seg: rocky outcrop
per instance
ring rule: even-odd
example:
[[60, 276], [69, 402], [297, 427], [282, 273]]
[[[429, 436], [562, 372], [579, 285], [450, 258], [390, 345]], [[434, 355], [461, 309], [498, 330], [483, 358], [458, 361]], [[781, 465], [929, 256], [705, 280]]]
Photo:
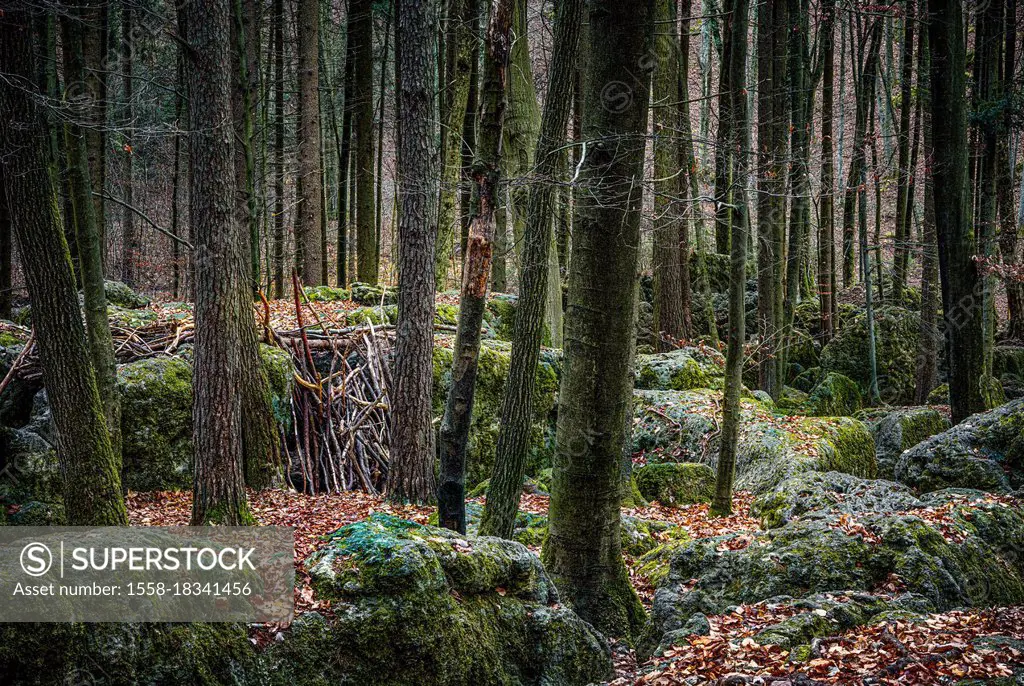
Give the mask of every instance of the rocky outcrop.
[[816, 384], [810, 392], [806, 403], [806, 413], [815, 416], [852, 416], [862, 408], [862, 398], [857, 384], [844, 375], [834, 372], [829, 372]]
[[721, 390], [724, 386], [724, 372], [725, 358], [718, 350], [705, 346], [692, 346], [658, 354], [642, 354], [636, 356], [636, 367], [635, 388], [642, 390], [675, 390], [712, 389]]
[[927, 439], [950, 428], [950, 423], [948, 417], [933, 407], [925, 406], [891, 408], [864, 418], [875, 438], [876, 452], [880, 477], [893, 478], [895, 465], [901, 454]]
[[703, 502], [710, 502], [714, 493], [715, 473], [707, 464], [679, 463], [657, 463], [640, 466], [634, 469], [634, 475], [639, 492], [647, 501], [656, 501], [667, 506], [679, 506]]
[[989, 411], [973, 415], [959, 424], [916, 445], [900, 455], [894, 466], [894, 475], [897, 480], [923, 492], [952, 487], [972, 488], [993, 492], [1011, 492], [1024, 486], [1024, 399], [1018, 399]]

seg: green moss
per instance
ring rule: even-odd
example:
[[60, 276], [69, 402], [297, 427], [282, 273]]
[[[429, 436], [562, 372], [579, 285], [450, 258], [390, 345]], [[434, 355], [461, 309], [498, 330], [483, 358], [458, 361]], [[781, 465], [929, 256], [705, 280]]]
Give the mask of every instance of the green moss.
[[368, 306], [366, 307], [361, 307], [346, 313], [346, 321], [348, 325], [353, 326], [386, 325], [395, 323], [397, 319], [397, 309], [389, 307]]
[[706, 347], [685, 347], [667, 353], [644, 355], [637, 355], [635, 388], [653, 390], [688, 390], [705, 388], [722, 389], [724, 385], [724, 357], [716, 350]]
[[681, 463], [644, 464], [634, 470], [637, 487], [645, 499], [659, 502], [664, 505], [677, 506], [703, 502], [710, 502], [714, 492], [715, 473], [707, 464]]
[[292, 419], [291, 406], [291, 397], [295, 381], [295, 368], [290, 354], [279, 347], [260, 344], [259, 349], [261, 360], [268, 377], [271, 403], [276, 421], [284, 427], [290, 427]]
[[321, 285], [319, 286], [306, 286], [303, 290], [307, 299], [314, 302], [328, 302], [345, 301], [351, 299], [351, 290]]
[[944, 383], [938, 386], [929, 393], [927, 397], [927, 405], [949, 405], [949, 385]]
[[148, 297], [138, 294], [125, 284], [120, 281], [104, 281], [104, 287], [106, 299], [108, 304], [127, 309], [141, 309], [149, 306], [151, 301]]
[[0, 348], [10, 348], [23, 345], [25, 341], [20, 337], [10, 331], [4, 330], [0, 330]]
[[847, 377], [834, 372], [828, 372], [810, 393], [806, 405], [807, 413], [816, 416], [852, 416], [862, 408], [862, 398], [856, 383]]
[[436, 306], [435, 317], [435, 323], [439, 325], [448, 326], [457, 326], [459, 307], [455, 305], [441, 303]]
[[397, 290], [393, 287], [379, 285], [375, 285], [359, 282], [350, 283], [351, 300], [361, 305], [368, 306], [393, 305], [397, 304]]

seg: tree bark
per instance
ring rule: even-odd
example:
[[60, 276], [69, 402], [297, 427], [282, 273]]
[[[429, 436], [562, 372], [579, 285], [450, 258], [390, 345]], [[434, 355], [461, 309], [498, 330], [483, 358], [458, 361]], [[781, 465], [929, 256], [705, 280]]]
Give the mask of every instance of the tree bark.
[[535, 174], [540, 181], [529, 186], [520, 288], [509, 375], [505, 385], [496, 455], [480, 529], [482, 534], [511, 539], [523, 484], [530, 441], [536, 373], [543, 332], [545, 295], [549, 285], [552, 226], [556, 188], [545, 180], [556, 174], [561, 167], [561, 152], [570, 110], [573, 72], [578, 50], [583, 0], [567, 0], [558, 5], [556, 12], [554, 46], [549, 73], [550, 77], [534, 159], [538, 162]]
[[730, 136], [726, 141], [729, 149], [728, 176], [730, 180], [729, 201], [733, 208], [731, 213], [729, 318], [721, 442], [718, 459], [715, 492], [710, 511], [713, 516], [726, 516], [732, 513], [732, 496], [739, 426], [745, 334], [745, 297], [748, 230], [747, 202], [744, 189], [748, 171], [746, 159], [750, 145], [749, 126], [745, 88], [747, 46], [748, 0], [729, 0], [725, 29], [726, 39], [722, 63], [723, 74], [729, 71], [730, 93]]
[[127, 525], [127, 515], [120, 485], [120, 461], [112, 450], [80, 312], [69, 250], [62, 232], [55, 188], [49, 170], [49, 145], [47, 128], [38, 104], [31, 36], [33, 4], [26, 2], [10, 2], [0, 17], [0, 60], [7, 75], [0, 83], [0, 107], [5, 114], [0, 119], [0, 158], [5, 183], [3, 189], [19, 245], [19, 252], [33, 306], [33, 322], [38, 338], [44, 383], [48, 391], [57, 434], [57, 454], [64, 480], [64, 502], [69, 525]]
[[910, 252], [910, 233], [913, 203], [913, 181], [914, 169], [910, 166], [911, 118], [914, 39], [914, 28], [916, 21], [914, 14], [914, 0], [906, 0], [903, 21], [903, 39], [902, 43], [900, 93], [901, 94], [898, 148], [898, 168], [895, 247], [893, 269], [893, 300], [898, 304], [902, 302], [903, 292], [906, 286]]
[[[285, 293], [285, 249], [286, 239], [285, 216], [285, 181], [286, 171], [284, 94], [285, 90], [284, 75], [285, 50], [284, 43], [284, 29], [286, 18], [283, 0], [274, 0], [273, 11], [274, 20], [273, 29], [274, 59], [274, 168], [274, 230], [272, 268], [273, 298], [282, 299]], [[339, 243], [339, 256], [343, 253]]]
[[321, 205], [322, 201], [321, 136], [318, 89], [319, 85], [318, 37], [319, 31], [319, 3], [315, 0], [298, 0], [298, 101], [299, 119], [297, 136], [298, 140], [298, 160], [296, 226], [296, 246], [299, 274], [304, 285], [321, 284], [324, 256], [321, 252]]
[[398, 94], [399, 126], [398, 154], [402, 172], [399, 177], [398, 323], [396, 337], [391, 424], [391, 466], [388, 476], [388, 499], [395, 501], [429, 502], [434, 496], [434, 430], [432, 425], [431, 406], [436, 224], [438, 193], [438, 155], [434, 123], [437, 118], [434, 98], [436, 83], [433, 41], [438, 12], [436, 0], [401, 0], [401, 11], [397, 12], [396, 37], [397, 69], [401, 75]]
[[243, 406], [244, 364], [252, 363], [245, 353], [243, 318], [252, 321], [247, 278], [249, 255], [241, 224], [235, 217], [235, 187], [231, 97], [232, 85], [231, 0], [196, 0], [184, 6], [188, 58], [191, 179], [190, 212], [194, 235], [195, 295], [195, 344], [193, 421], [194, 475], [192, 524], [244, 525], [254, 522], [248, 507], [243, 478]]
[[124, 162], [124, 185], [122, 195], [126, 206], [122, 208], [123, 238], [123, 281], [132, 288], [139, 288], [140, 264], [142, 257], [142, 240], [141, 231], [133, 211], [134, 201], [134, 126], [135, 118], [134, 95], [134, 64], [133, 53], [135, 49], [134, 9], [131, 0], [122, 3], [122, 20], [121, 65], [123, 84], [123, 98], [125, 105], [125, 124], [123, 134], [125, 142], [122, 149], [122, 158]]
[[439, 521], [441, 525], [465, 533], [465, 461], [473, 404], [483, 318], [494, 251], [495, 213], [498, 197], [502, 159], [502, 142], [511, 44], [512, 0], [494, 0], [487, 29], [478, 151], [472, 172], [476, 187], [476, 213], [471, 224], [461, 290], [459, 316], [453, 354], [452, 380], [439, 433], [440, 481], [438, 491]]
[[648, 3], [624, 3], [613, 0], [595, 0], [586, 6], [586, 37], [581, 52], [588, 56], [583, 78], [584, 97], [582, 139], [589, 142], [580, 170], [565, 326], [565, 357], [558, 412], [557, 449], [553, 468], [549, 531], [543, 553], [545, 565], [568, 605], [607, 636], [630, 637], [645, 617], [629, 581], [620, 550], [620, 476], [625, 444], [625, 426], [631, 403], [633, 380], [631, 341], [635, 334], [637, 268], [644, 151], [644, 134], [647, 129], [650, 75], [643, 67], [652, 45], [653, 7]]
[[944, 316], [946, 322], [951, 412], [953, 421], [960, 422], [971, 414], [986, 409], [979, 385], [983, 372], [983, 342], [980, 277], [973, 257], [976, 253], [969, 206], [970, 195], [967, 176], [967, 111], [965, 91], [966, 50], [964, 38], [963, 9], [959, 0], [929, 0], [930, 92], [933, 140], [933, 175], [940, 276]]
[[818, 248], [818, 290], [822, 345], [834, 338], [836, 323], [834, 317], [836, 290], [834, 204], [835, 182], [833, 140], [834, 74], [834, 35], [836, 4], [830, 0], [824, 9], [827, 14], [823, 21], [828, 21], [828, 27], [823, 36], [822, 58], [823, 62], [822, 87], [821, 166]]
[[374, 151], [373, 48], [373, 0], [350, 0], [349, 36], [354, 64], [353, 104], [354, 112], [354, 133], [356, 140], [354, 170], [355, 179], [357, 275], [359, 282], [377, 284], [379, 268], [377, 257]]

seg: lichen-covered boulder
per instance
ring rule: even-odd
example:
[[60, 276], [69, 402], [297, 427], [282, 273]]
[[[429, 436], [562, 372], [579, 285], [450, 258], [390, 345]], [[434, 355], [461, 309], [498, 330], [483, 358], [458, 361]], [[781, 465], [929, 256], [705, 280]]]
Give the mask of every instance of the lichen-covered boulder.
[[787, 478], [770, 491], [758, 496], [751, 505], [751, 515], [758, 518], [764, 529], [776, 528], [803, 516], [843, 514], [855, 515], [864, 513], [905, 511], [922, 507], [922, 503], [907, 486], [890, 481], [866, 479], [838, 472], [809, 471]]
[[[122, 432], [123, 482], [128, 489], [140, 491], [189, 489], [192, 483], [192, 363], [184, 357], [161, 357], [145, 359], [118, 367], [117, 383], [122, 405]], [[290, 419], [290, 399], [293, 381], [293, 368], [290, 356], [283, 350], [260, 345], [260, 354], [270, 385], [272, 409], [278, 422], [285, 425]]]
[[[847, 417], [824, 418], [780, 415], [755, 399], [745, 397], [741, 402], [740, 432], [737, 453], [736, 488], [759, 493], [767, 491], [791, 474], [816, 470], [833, 470], [872, 478], [876, 472], [873, 440], [864, 422]], [[633, 451], [644, 453], [648, 462], [695, 462], [715, 466], [720, 444], [721, 392], [707, 390], [685, 391], [637, 391], [634, 395]]]
[[[915, 312], [894, 306], [886, 306], [875, 311], [875, 335], [877, 372], [880, 395], [883, 401], [890, 404], [901, 405], [912, 402], [915, 383], [916, 357], [918, 348], [919, 326], [919, 315]], [[820, 365], [824, 372], [837, 372], [848, 377], [857, 383], [863, 396], [869, 396], [871, 381], [867, 324], [866, 314], [861, 313], [851, 319], [822, 350]]]
[[860, 391], [856, 383], [844, 375], [834, 372], [829, 372], [822, 378], [810, 392], [806, 404], [807, 414], [815, 416], [852, 416], [862, 408], [862, 399]]
[[933, 407], [925, 406], [912, 406], [899, 408], [890, 408], [877, 414], [869, 419], [864, 419], [875, 437], [876, 453], [880, 477], [893, 479], [896, 461], [903, 452], [932, 436], [950, 428], [949, 418]]
[[681, 463], [653, 463], [634, 468], [634, 475], [637, 487], [644, 498], [650, 501], [657, 501], [666, 506], [678, 506], [711, 501], [714, 493], [715, 473], [707, 464]]
[[122, 282], [109, 280], [104, 282], [104, 287], [107, 303], [116, 306], [127, 309], [141, 309], [149, 306], [151, 302], [149, 298], [134, 291]]
[[642, 354], [636, 356], [636, 369], [635, 388], [647, 390], [686, 390], [706, 388], [721, 390], [724, 386], [724, 356], [713, 348], [704, 345], [686, 347], [659, 354]]
[[398, 300], [397, 289], [393, 287], [363, 283], [364, 282], [355, 282], [350, 285], [351, 300], [361, 305], [368, 306], [396, 305]]
[[972, 488], [993, 492], [1011, 492], [1024, 486], [1024, 399], [1018, 399], [989, 411], [972, 415], [959, 424], [920, 443], [901, 454], [895, 464], [894, 475], [897, 480], [923, 492], [952, 487]]
[[820, 344], [805, 330], [798, 328], [793, 328], [786, 347], [786, 358], [790, 365], [791, 370], [799, 370], [791, 378], [808, 369], [818, 367], [820, 358]]
[[[682, 545], [673, 556], [665, 583], [655, 592], [652, 616], [642, 644], [651, 650], [665, 633], [680, 628], [694, 612], [719, 613], [731, 605], [757, 602], [780, 596], [802, 598], [819, 593], [842, 591], [871, 591], [896, 578], [906, 591], [920, 595], [940, 611], [961, 607], [1021, 603], [1024, 597], [1024, 513], [1019, 506], [995, 501], [982, 492], [945, 491], [924, 496], [920, 511], [848, 514], [836, 511], [798, 518], [783, 526], [755, 534], [748, 547], [732, 551], [718, 539], [701, 539]], [[945, 517], [938, 521], [930, 514], [939, 509]]]
[[[507, 342], [489, 339], [482, 342], [478, 366], [467, 456], [467, 487], [471, 488], [491, 476], [499, 429], [505, 382], [508, 377], [511, 359], [511, 345]], [[541, 353], [538, 364], [534, 397], [530, 447], [527, 464], [527, 474], [534, 475], [550, 465], [555, 446], [556, 405], [561, 362], [561, 351], [545, 349]], [[433, 352], [433, 387], [432, 410], [435, 417], [442, 417], [451, 382], [451, 370], [453, 353], [451, 339], [437, 338]]]
[[384, 515], [374, 515], [370, 519], [338, 529], [304, 564], [319, 598], [331, 601], [336, 618], [324, 621], [317, 638], [300, 643], [311, 652], [309, 663], [331, 683], [430, 684], [585, 684], [609, 677], [611, 670], [610, 652], [603, 638], [570, 610], [558, 605], [557, 593], [536, 556], [519, 543], [496, 538], [465, 536], [445, 529], [423, 526]]

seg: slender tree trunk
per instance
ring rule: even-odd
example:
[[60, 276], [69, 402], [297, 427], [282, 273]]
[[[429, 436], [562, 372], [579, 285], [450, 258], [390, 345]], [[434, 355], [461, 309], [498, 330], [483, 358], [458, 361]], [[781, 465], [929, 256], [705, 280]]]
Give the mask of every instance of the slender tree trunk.
[[[284, 72], [285, 53], [284, 28], [286, 17], [284, 7], [284, 0], [274, 0], [273, 12], [274, 76], [274, 225], [273, 252], [273, 298], [282, 299], [285, 293], [285, 246], [286, 242], [285, 203], [285, 180], [286, 172], [284, 95], [285, 91]], [[339, 243], [339, 260], [342, 253]]]
[[461, 290], [459, 316], [453, 355], [452, 381], [439, 434], [440, 472], [438, 494], [440, 525], [465, 533], [465, 468], [468, 437], [473, 405], [483, 317], [494, 250], [495, 212], [500, 182], [502, 139], [508, 78], [513, 0], [494, 0], [488, 22], [478, 152], [472, 171], [476, 187], [477, 213], [471, 224]]
[[693, 216], [699, 209], [699, 200], [695, 203], [690, 198], [699, 198], [700, 192], [699, 184], [696, 180], [696, 161], [694, 157], [690, 111], [688, 79], [689, 65], [691, 0], [681, 0], [679, 6], [679, 65], [677, 77], [677, 89], [679, 96], [677, 111], [677, 120], [679, 128], [678, 164], [681, 173], [678, 191], [680, 195], [679, 251], [680, 289], [683, 339], [691, 340], [695, 337], [692, 310], [693, 302], [692, 298], [693, 282], [690, 267], [691, 243], [691, 227]]
[[745, 334], [745, 297], [748, 230], [747, 202], [744, 189], [748, 168], [746, 159], [750, 145], [749, 131], [750, 127], [745, 91], [748, 19], [748, 0], [729, 0], [725, 29], [726, 40], [722, 63], [722, 73], [728, 72], [731, 88], [729, 111], [733, 121], [728, 124], [732, 135], [726, 140], [729, 150], [730, 204], [734, 207], [731, 216], [729, 318], [721, 442], [718, 460], [715, 493], [710, 512], [715, 516], [726, 516], [732, 512], [732, 496], [739, 426]]
[[446, 105], [442, 130], [440, 207], [438, 222], [436, 260], [437, 288], [445, 289], [457, 231], [461, 224], [457, 209], [461, 171], [462, 131], [468, 101], [473, 68], [474, 47], [478, 37], [475, 30], [475, 23], [478, 12], [476, 0], [452, 0], [449, 11], [446, 68], [446, 81], [443, 85]]
[[462, 126], [461, 164], [459, 201], [461, 222], [460, 243], [460, 251], [463, 267], [466, 254], [471, 218], [470, 208], [472, 204], [472, 186], [471, 171], [476, 152], [477, 132], [477, 116], [479, 108], [480, 91], [479, 76], [480, 48], [480, 8], [477, 2], [476, 13], [470, 18], [474, 39], [474, 46], [471, 63], [471, 70], [466, 108]]
[[401, 0], [401, 11], [397, 12], [396, 37], [396, 66], [400, 75], [398, 95], [399, 127], [398, 154], [401, 165], [398, 194], [400, 204], [398, 222], [399, 321], [397, 325], [391, 424], [391, 467], [388, 477], [388, 498], [394, 501], [428, 502], [434, 498], [434, 431], [432, 426], [431, 405], [436, 223], [439, 169], [435, 128], [437, 116], [435, 105], [436, 79], [433, 55], [433, 34], [438, 15], [437, 0]]
[[234, 47], [232, 104], [235, 133], [235, 168], [237, 216], [248, 233], [250, 250], [248, 271], [251, 291], [255, 293], [259, 291], [261, 274], [259, 222], [256, 193], [256, 170], [254, 145], [256, 105], [259, 90], [258, 45], [258, 27], [254, 0], [233, 0], [232, 42]]
[[[108, 39], [110, 6], [108, 0], [92, 0], [79, 9], [83, 18], [83, 53], [86, 66], [85, 84], [93, 105], [85, 115], [89, 124], [85, 133], [90, 176], [94, 188], [102, 192], [106, 190], [107, 133], [108, 92], [107, 88], [109, 52], [110, 43]], [[106, 272], [106, 228], [105, 201], [102, 193], [93, 196], [100, 245], [105, 247], [101, 254]]]
[[[10, 211], [7, 204], [6, 192], [0, 191], [0, 319], [10, 319], [12, 315], [13, 283], [12, 275], [13, 229]], [[0, 188], [6, 188], [5, 166], [0, 163]]]
[[[176, 63], [175, 125], [173, 152], [172, 186], [171, 209], [171, 233], [175, 236], [180, 236], [181, 177], [182, 137], [181, 132], [185, 129], [183, 115], [185, 100], [182, 93], [185, 87], [184, 78], [184, 55], [179, 45]], [[176, 240], [171, 240], [172, 260], [172, 297], [176, 300], [181, 299], [182, 287], [182, 264], [181, 243]]]
[[915, 387], [915, 403], [925, 405], [929, 394], [937, 384], [938, 353], [942, 345], [942, 333], [938, 327], [937, 314], [939, 306], [938, 253], [933, 176], [931, 172], [934, 162], [931, 115], [929, 64], [930, 57], [928, 31], [924, 30], [921, 34], [918, 58], [919, 87], [918, 96], [923, 131], [926, 172], [924, 182], [924, 205], [922, 235], [922, 255], [921, 304], [919, 334], [919, 346], [916, 364]]
[[979, 385], [983, 373], [984, 339], [982, 328], [981, 285], [977, 267], [973, 259], [976, 249], [971, 223], [970, 198], [967, 175], [967, 107], [965, 97], [966, 54], [962, 4], [957, 0], [929, 0], [930, 90], [933, 142], [933, 175], [939, 262], [943, 307], [946, 326], [951, 411], [954, 422], [960, 422], [971, 414], [986, 409]]
[[[92, 363], [110, 437], [110, 443], [115, 456], [120, 456], [121, 444], [121, 409], [116, 387], [116, 365], [108, 316], [104, 284], [103, 249], [92, 193], [87, 141], [80, 123], [80, 114], [93, 106], [87, 93], [85, 102], [71, 103], [69, 122], [65, 127], [69, 185], [79, 254], [82, 286], [84, 297], [86, 327]], [[61, 23], [65, 80], [70, 83], [81, 83], [86, 79], [86, 68], [82, 36], [85, 17], [80, 8], [72, 5], [65, 5]]]
[[131, 1], [122, 3], [122, 21], [121, 64], [123, 83], [123, 97], [125, 105], [125, 122], [123, 134], [125, 142], [122, 149], [122, 158], [124, 162], [124, 186], [122, 194], [125, 205], [122, 216], [123, 232], [123, 281], [132, 288], [139, 288], [139, 264], [142, 258], [142, 235], [133, 210], [134, 202], [134, 126], [135, 122], [134, 85], [134, 9]]
[[344, 75], [342, 124], [338, 134], [341, 140], [337, 142], [338, 156], [338, 196], [337, 200], [338, 214], [337, 237], [337, 287], [345, 287], [349, 283], [348, 256], [350, 240], [351, 217], [354, 213], [351, 208], [350, 187], [351, 151], [353, 125], [354, 71], [354, 59], [350, 42], [346, 47], [346, 54]]
[[834, 337], [836, 323], [833, 317], [834, 303], [836, 292], [834, 212], [835, 179], [834, 172], [833, 132], [834, 80], [834, 33], [836, 4], [830, 1], [824, 8], [827, 30], [822, 34], [823, 45], [821, 153], [821, 172], [819, 214], [818, 255], [818, 289], [822, 344], [826, 343]]
[[190, 145], [190, 218], [194, 233], [195, 297], [195, 343], [193, 421], [194, 473], [192, 524], [245, 525], [253, 522], [244, 489], [243, 468], [243, 365], [252, 362], [245, 354], [243, 319], [253, 322], [246, 275], [249, 254], [243, 226], [235, 216], [235, 186], [231, 99], [232, 85], [231, 0], [194, 0], [182, 9], [188, 50]]
[[357, 275], [360, 282], [376, 284], [379, 276], [379, 267], [377, 257], [374, 157], [373, 43], [373, 0], [350, 0], [349, 37], [354, 63], [353, 103], [354, 131], [356, 139], [354, 169], [355, 180]]
[[584, 97], [582, 139], [590, 142], [580, 170], [566, 318], [565, 357], [558, 411], [557, 449], [553, 470], [549, 530], [542, 557], [565, 602], [605, 635], [629, 638], [645, 618], [622, 561], [620, 531], [621, 473], [633, 384], [632, 343], [635, 333], [637, 266], [645, 136], [648, 121], [649, 73], [637, 69], [651, 48], [653, 9], [649, 3], [624, 3], [613, 0], [596, 0], [586, 5], [586, 38], [580, 53], [588, 55], [582, 86]]
[[910, 251], [910, 230], [913, 204], [912, 181], [914, 170], [910, 165], [911, 121], [914, 36], [915, 19], [914, 12], [914, 0], [906, 0], [903, 20], [903, 39], [902, 43], [900, 91], [901, 96], [898, 146], [898, 168], [895, 247], [893, 270], [893, 301], [898, 304], [902, 302], [903, 292], [906, 285]]
[[298, 100], [299, 120], [297, 136], [298, 150], [297, 202], [295, 228], [299, 275], [305, 285], [320, 284], [322, 275], [321, 232], [321, 134], [318, 91], [319, 83], [318, 39], [319, 29], [319, 3], [315, 0], [298, 0]]
[[30, 3], [10, 2], [0, 17], [0, 60], [7, 75], [0, 83], [0, 148], [7, 205], [19, 244], [19, 252], [33, 306], [33, 321], [57, 436], [57, 454], [64, 480], [64, 502], [69, 525], [127, 525], [127, 516], [120, 484], [120, 460], [112, 450], [80, 312], [68, 246], [62, 233], [55, 188], [49, 172], [48, 131], [38, 104], [31, 30], [34, 8]]
[[675, 8], [676, 0], [655, 0], [655, 50], [658, 57], [653, 78], [654, 220], [654, 239], [652, 243], [652, 255], [654, 298], [654, 327], [660, 350], [674, 349], [677, 341], [683, 337], [683, 319], [679, 248], [680, 218], [678, 203], [680, 182], [678, 129], [680, 100], [677, 21]]
[[[998, 164], [1000, 173], [997, 192], [1000, 218], [999, 243], [1002, 260], [1013, 268], [1018, 265], [1017, 247], [1019, 240], [1019, 232], [1013, 194], [1016, 164], [1010, 160], [1010, 141], [1013, 135], [1013, 108], [1003, 106], [1003, 135], [1000, 139], [1000, 160]], [[1017, 28], [1017, 0], [1006, 0], [1005, 39], [1001, 81], [1008, 91], [1015, 80]], [[1008, 320], [1007, 333], [1009, 339], [1024, 340], [1024, 283], [1012, 278], [1006, 280]]]
[[527, 207], [520, 289], [510, 369], [505, 386], [496, 455], [481, 525], [481, 534], [511, 538], [518, 509], [530, 441], [536, 373], [542, 336], [545, 295], [548, 290], [552, 220], [557, 189], [544, 180], [555, 175], [561, 166], [561, 153], [572, 100], [571, 95], [574, 65], [578, 51], [583, 0], [566, 0], [557, 6], [553, 54], [549, 72], [550, 79], [534, 158], [537, 162], [536, 175], [541, 181], [530, 186]]

